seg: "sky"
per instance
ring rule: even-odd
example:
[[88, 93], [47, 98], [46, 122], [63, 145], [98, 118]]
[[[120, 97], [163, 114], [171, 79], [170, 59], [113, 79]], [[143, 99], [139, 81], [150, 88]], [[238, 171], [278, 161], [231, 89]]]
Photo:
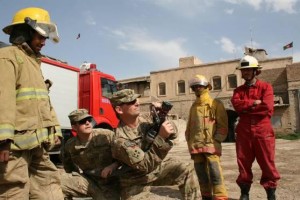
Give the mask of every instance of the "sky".
[[[43, 54], [62, 60], [73, 66], [78, 67], [85, 61], [97, 64], [97, 69], [115, 76], [119, 80], [150, 75], [150, 71], [156, 71], [178, 67], [180, 57], [194, 56], [206, 63], [217, 62], [226, 60], [239, 59], [243, 56], [245, 46], [265, 49], [269, 58], [292, 56], [294, 62], [300, 62], [300, 0], [42, 0], [0, 0], [0, 29], [10, 24], [15, 13], [19, 10], [26, 7], [38, 7], [46, 9], [49, 13], [52, 21], [57, 25], [60, 38], [60, 42], [56, 45], [49, 40], [42, 50]], [[1, 32], [0, 41], [8, 43], [9, 36]], [[283, 46], [292, 42], [294, 47], [283, 51]], [[79, 33], [81, 38], [76, 39]]]

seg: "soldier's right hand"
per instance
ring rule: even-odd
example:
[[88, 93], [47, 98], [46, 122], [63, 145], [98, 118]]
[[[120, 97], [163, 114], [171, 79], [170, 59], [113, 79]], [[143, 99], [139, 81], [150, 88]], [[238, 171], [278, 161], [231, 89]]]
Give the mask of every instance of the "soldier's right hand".
[[111, 175], [113, 171], [117, 169], [118, 165], [118, 164], [119, 163], [115, 162], [110, 165], [104, 168], [101, 172], [101, 176], [102, 178], [106, 178]]
[[11, 140], [8, 140], [6, 141], [0, 145], [0, 162], [7, 162], [9, 159], [10, 152]]
[[159, 134], [162, 138], [166, 139], [170, 137], [170, 135], [174, 133], [174, 131], [175, 131], [173, 126], [171, 122], [167, 120], [161, 125], [159, 132]]
[[160, 109], [162, 107], [162, 103], [160, 102], [152, 102], [150, 106], [154, 106], [156, 109]]

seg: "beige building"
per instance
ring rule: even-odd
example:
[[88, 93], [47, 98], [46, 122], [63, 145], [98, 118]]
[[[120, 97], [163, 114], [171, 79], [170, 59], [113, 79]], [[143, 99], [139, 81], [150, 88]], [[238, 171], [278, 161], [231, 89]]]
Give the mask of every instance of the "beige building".
[[[189, 87], [188, 81], [196, 74], [202, 74], [211, 82], [212, 86], [211, 95], [215, 98], [221, 99], [227, 110], [231, 132], [231, 138], [234, 134], [233, 129], [237, 116], [230, 102], [231, 97], [235, 88], [244, 82], [241, 76], [240, 71], [235, 69], [239, 63], [239, 59], [209, 63], [205, 63], [192, 56], [179, 59], [179, 67], [165, 70], [150, 72], [150, 76], [144, 77], [139, 77], [123, 80], [119, 80], [123, 88], [129, 88], [142, 95], [141, 100], [142, 110], [146, 111], [150, 102], [155, 101], [168, 101], [172, 103], [173, 107], [170, 113], [182, 119], [188, 119], [189, 109], [196, 97]], [[286, 133], [300, 131], [299, 119], [300, 79], [300, 63], [293, 63], [292, 57], [287, 57], [267, 59], [265, 50], [261, 49], [248, 52], [250, 48], [246, 48], [245, 52], [258, 58], [263, 68], [259, 78], [269, 82], [273, 85], [275, 98], [275, 111], [272, 120], [273, 126], [277, 132]]]

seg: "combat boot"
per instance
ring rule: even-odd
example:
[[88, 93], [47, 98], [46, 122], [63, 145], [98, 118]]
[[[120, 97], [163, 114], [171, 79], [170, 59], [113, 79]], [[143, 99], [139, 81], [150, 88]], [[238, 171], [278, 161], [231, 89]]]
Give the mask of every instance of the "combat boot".
[[241, 195], [239, 199], [240, 200], [249, 200], [249, 197], [250, 185], [239, 185], [239, 186], [241, 190]]
[[267, 195], [267, 199], [270, 200], [276, 200], [276, 195], [275, 194], [276, 188], [267, 188], [266, 190], [265, 188]]

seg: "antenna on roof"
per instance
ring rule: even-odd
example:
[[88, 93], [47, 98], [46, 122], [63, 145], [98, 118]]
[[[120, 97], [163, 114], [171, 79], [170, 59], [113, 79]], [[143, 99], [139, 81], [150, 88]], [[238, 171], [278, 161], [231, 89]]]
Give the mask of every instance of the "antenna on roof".
[[250, 38], [251, 44], [251, 48], [255, 48], [253, 46], [252, 40], [253, 42], [252, 33], [252, 27], [250, 27]]

